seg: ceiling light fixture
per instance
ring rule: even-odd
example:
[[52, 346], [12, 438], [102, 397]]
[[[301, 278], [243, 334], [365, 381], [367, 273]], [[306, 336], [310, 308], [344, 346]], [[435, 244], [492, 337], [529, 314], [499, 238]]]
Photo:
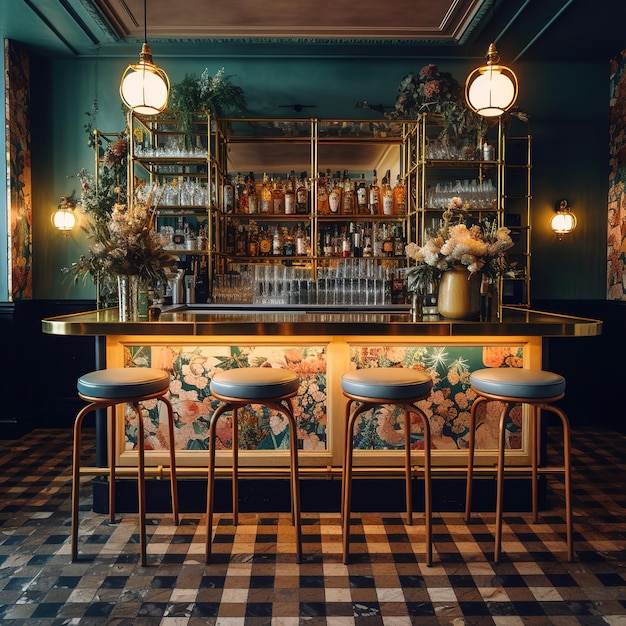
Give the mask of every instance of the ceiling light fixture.
[[139, 58], [139, 63], [129, 65], [123, 74], [120, 84], [120, 96], [125, 105], [136, 113], [144, 115], [156, 115], [166, 108], [169, 96], [170, 84], [167, 74], [153, 63], [150, 47], [147, 42], [147, 21], [146, 0], [144, 0], [144, 41]]
[[556, 213], [552, 218], [550, 224], [552, 230], [556, 233], [559, 240], [562, 240], [564, 236], [569, 234], [577, 227], [577, 220], [575, 216], [571, 211], [571, 208], [567, 199], [563, 199], [557, 204]]
[[491, 43], [486, 56], [486, 64], [479, 67], [472, 71], [467, 78], [465, 86], [465, 96], [469, 107], [476, 113], [485, 117], [498, 117], [513, 106], [518, 96], [518, 81], [514, 72], [509, 68], [498, 63], [500, 59], [494, 43]]

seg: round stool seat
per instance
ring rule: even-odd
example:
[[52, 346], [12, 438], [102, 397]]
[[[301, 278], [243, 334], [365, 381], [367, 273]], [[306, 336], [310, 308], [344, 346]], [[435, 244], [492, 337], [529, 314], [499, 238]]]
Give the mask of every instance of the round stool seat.
[[565, 392], [566, 382], [564, 377], [548, 371], [532, 369], [512, 368], [488, 368], [474, 371], [470, 376], [470, 384], [476, 391], [499, 396], [537, 400], [556, 397], [561, 395]]
[[359, 397], [391, 401], [389, 402], [408, 400], [426, 395], [432, 389], [433, 383], [431, 376], [423, 371], [400, 368], [368, 368], [353, 371], [343, 374], [341, 383], [343, 391], [348, 394]]
[[124, 399], [147, 396], [166, 391], [169, 387], [170, 377], [168, 373], [160, 369], [138, 367], [134, 368], [113, 368], [94, 371], [83, 375], [77, 379], [77, 388], [79, 393], [90, 398], [113, 399]]
[[210, 385], [211, 392], [219, 396], [235, 399], [248, 400], [259, 400], [270, 399], [297, 393], [300, 382], [299, 377], [292, 371], [280, 368], [266, 368], [238, 368], [218, 372], [213, 375]]

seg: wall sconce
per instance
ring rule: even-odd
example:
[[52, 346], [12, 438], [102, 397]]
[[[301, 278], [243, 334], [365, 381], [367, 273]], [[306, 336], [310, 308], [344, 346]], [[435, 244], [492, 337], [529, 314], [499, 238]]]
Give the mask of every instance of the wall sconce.
[[68, 197], [65, 196], [61, 198], [56, 211], [52, 216], [52, 222], [55, 227], [66, 235], [73, 229], [76, 223], [76, 216], [74, 212], [75, 207], [74, 194]]
[[486, 56], [486, 64], [475, 69], [467, 77], [465, 87], [465, 95], [468, 106], [477, 114], [486, 117], [498, 117], [513, 106], [518, 96], [518, 80], [512, 69], [498, 63], [500, 59], [496, 49], [495, 43], [491, 43]]
[[550, 224], [552, 230], [556, 233], [559, 240], [562, 240], [564, 236], [572, 232], [577, 227], [577, 220], [575, 215], [571, 212], [571, 208], [567, 199], [563, 199], [556, 204], [556, 213], [552, 218]]

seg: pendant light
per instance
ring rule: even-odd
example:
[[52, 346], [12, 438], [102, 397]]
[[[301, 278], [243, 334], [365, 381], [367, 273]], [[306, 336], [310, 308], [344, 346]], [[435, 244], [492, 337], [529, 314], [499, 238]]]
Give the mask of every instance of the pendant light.
[[155, 115], [166, 109], [170, 88], [169, 79], [165, 71], [154, 65], [150, 48], [147, 42], [147, 21], [146, 0], [144, 0], [144, 41], [139, 58], [139, 63], [129, 65], [123, 74], [120, 85], [120, 96], [125, 105], [136, 113], [144, 115]]
[[476, 113], [485, 117], [498, 117], [513, 106], [518, 96], [518, 81], [514, 72], [509, 68], [498, 63], [500, 59], [494, 43], [490, 43], [486, 59], [486, 64], [477, 68], [471, 72], [467, 78], [465, 86], [465, 95], [468, 106]]

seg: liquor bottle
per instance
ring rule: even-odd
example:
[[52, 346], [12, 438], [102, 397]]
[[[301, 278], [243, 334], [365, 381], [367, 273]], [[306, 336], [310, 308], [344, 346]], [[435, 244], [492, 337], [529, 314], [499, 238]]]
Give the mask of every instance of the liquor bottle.
[[369, 189], [365, 179], [365, 175], [363, 172], [356, 188], [357, 213], [361, 215], [365, 215], [369, 214]]
[[402, 228], [398, 226], [395, 230], [395, 233], [393, 238], [394, 244], [394, 257], [401, 257], [405, 256], [405, 242], [402, 230]]
[[247, 214], [258, 214], [258, 196], [253, 172], [250, 172], [248, 181], [247, 192]]
[[370, 185], [369, 202], [369, 211], [370, 215], [377, 215], [381, 214], [380, 205], [380, 188], [378, 182], [376, 170], [373, 170], [372, 176], [372, 180]]
[[248, 256], [255, 257], [259, 256], [259, 230], [258, 225], [254, 222], [250, 222], [249, 228], [248, 247]]
[[355, 215], [355, 191], [354, 182], [350, 178], [347, 170], [344, 170], [343, 185], [343, 191], [342, 214], [345, 215]]
[[341, 235], [339, 233], [338, 228], [335, 224], [333, 235], [331, 240], [332, 242], [332, 249], [333, 251], [332, 256], [338, 257], [342, 256], [342, 252], [343, 242]]
[[381, 189], [383, 208], [383, 215], [393, 215], [393, 190], [389, 181], [390, 173], [388, 169], [386, 176], [382, 180]]
[[234, 187], [234, 203], [236, 213], [241, 213], [242, 197], [244, 194], [245, 185], [245, 181], [240, 172], [238, 172], [235, 180]]
[[306, 235], [300, 224], [297, 229], [295, 237], [296, 243], [296, 252], [295, 250], [297, 256], [307, 256], [307, 246]]
[[283, 254], [286, 256], [294, 256], [296, 251], [295, 246], [295, 238], [292, 229], [287, 231], [287, 228], [283, 228]]
[[351, 241], [345, 228], [346, 227], [342, 227], [342, 233], [341, 242], [342, 240], [341, 256], [345, 258], [352, 256]]
[[340, 213], [342, 198], [343, 189], [342, 189], [340, 173], [338, 170], [332, 180], [331, 189], [329, 196], [329, 201], [330, 213], [336, 215]]
[[282, 182], [279, 178], [275, 178], [273, 181], [271, 196], [272, 194], [272, 213], [279, 215], [285, 214], [285, 195], [283, 186]]
[[277, 227], [275, 227], [273, 236], [272, 245], [272, 254], [275, 256], [283, 256], [283, 240], [282, 231]]
[[261, 256], [271, 256], [272, 252], [272, 235], [268, 227], [261, 231], [259, 238], [259, 252]]
[[295, 187], [294, 183], [295, 181], [295, 174], [293, 169], [288, 177], [287, 176], [284, 194], [284, 214], [289, 215], [295, 214], [296, 210]]
[[238, 204], [236, 209], [237, 213], [243, 214], [247, 214], [249, 209], [248, 204], [249, 178], [249, 175], [242, 178], [240, 176], [239, 187], [239, 199]]
[[203, 254], [198, 262], [196, 260], [195, 281], [195, 303], [206, 303], [208, 300], [208, 274], [207, 257]]
[[332, 236], [330, 230], [325, 230], [323, 237], [323, 241], [322, 256], [327, 257], [332, 257], [334, 253], [332, 242]]
[[390, 257], [394, 256], [394, 243], [391, 234], [390, 230], [384, 224], [383, 231], [385, 234], [383, 241], [383, 256]]
[[357, 224], [356, 227], [351, 223], [350, 227], [351, 231], [352, 247], [353, 256], [359, 258], [363, 256], [363, 236], [362, 227]]
[[363, 257], [369, 258], [373, 256], [373, 248], [371, 242], [371, 236], [370, 238], [369, 236], [365, 238], [365, 243], [363, 249]]
[[226, 213], [231, 213], [234, 211], [235, 193], [234, 186], [231, 178], [228, 174], [224, 182], [223, 194], [223, 211]]
[[237, 236], [236, 241], [236, 256], [247, 256], [248, 248], [248, 243], [247, 232], [244, 226], [240, 224], [238, 228]]
[[301, 215], [305, 215], [309, 213], [309, 191], [307, 183], [307, 173], [302, 171], [296, 190], [296, 214]]
[[260, 214], [272, 214], [272, 190], [270, 186], [270, 182], [267, 173], [264, 173], [263, 175], [261, 191], [260, 198]]
[[317, 210], [319, 215], [328, 215], [330, 212], [330, 207], [328, 193], [328, 188], [325, 173], [320, 172], [318, 177], [317, 190]]
[[402, 216], [406, 214], [406, 187], [403, 180], [398, 173], [396, 183], [393, 189], [393, 214], [397, 216]]

